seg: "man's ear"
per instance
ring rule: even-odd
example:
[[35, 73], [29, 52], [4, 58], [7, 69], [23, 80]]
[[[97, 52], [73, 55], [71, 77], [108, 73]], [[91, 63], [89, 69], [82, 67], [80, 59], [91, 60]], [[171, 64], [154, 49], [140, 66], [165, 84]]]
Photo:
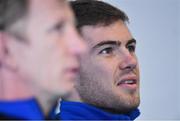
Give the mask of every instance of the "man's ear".
[[14, 60], [10, 53], [9, 52], [9, 47], [8, 49], [9, 46], [8, 45], [9, 41], [8, 43], [9, 39], [9, 35], [4, 32], [1, 32], [0, 30], [0, 62], [1, 66], [6, 67], [13, 70], [17, 67], [15, 67], [15, 62], [12, 60]]

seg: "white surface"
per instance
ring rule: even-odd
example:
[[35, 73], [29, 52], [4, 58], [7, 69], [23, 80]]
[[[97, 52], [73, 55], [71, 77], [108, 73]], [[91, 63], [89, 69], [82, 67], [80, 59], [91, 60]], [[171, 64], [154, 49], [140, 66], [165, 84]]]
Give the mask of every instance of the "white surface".
[[137, 56], [138, 54], [141, 70], [141, 105], [140, 107], [142, 115], [137, 119], [150, 120], [180, 120], [180, 34], [180, 16], [180, 0], [104, 0], [118, 7], [127, 13], [130, 19], [130, 29], [133, 34], [137, 40]]

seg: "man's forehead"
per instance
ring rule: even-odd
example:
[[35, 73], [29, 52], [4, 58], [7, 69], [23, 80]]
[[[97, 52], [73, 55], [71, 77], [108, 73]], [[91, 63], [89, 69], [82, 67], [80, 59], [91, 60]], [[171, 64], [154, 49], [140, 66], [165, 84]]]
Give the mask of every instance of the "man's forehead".
[[[71, 18], [71, 15], [72, 13], [68, 4], [65, 0], [61, 1], [62, 0], [29, 0], [31, 1], [29, 9], [29, 11], [28, 15], [29, 21], [44, 24], [48, 22], [49, 24], [53, 24], [53, 23], [58, 21], [62, 19], [67, 19]], [[48, 26], [50, 25], [45, 25]]]
[[132, 39], [133, 38], [127, 26], [124, 24], [118, 22], [111, 25], [105, 26], [98, 26], [100, 25], [95, 26], [87, 25], [82, 27], [81, 29], [81, 33], [85, 40], [89, 45], [90, 46], [92, 46], [102, 42], [103, 41], [120, 41], [121, 43], [125, 42], [126, 43], [127, 41]]
[[43, 10], [48, 10], [53, 8], [56, 7], [60, 8], [67, 4], [66, 0], [29, 0], [29, 7], [30, 11], [37, 11], [35, 12], [40, 11], [43, 13]]

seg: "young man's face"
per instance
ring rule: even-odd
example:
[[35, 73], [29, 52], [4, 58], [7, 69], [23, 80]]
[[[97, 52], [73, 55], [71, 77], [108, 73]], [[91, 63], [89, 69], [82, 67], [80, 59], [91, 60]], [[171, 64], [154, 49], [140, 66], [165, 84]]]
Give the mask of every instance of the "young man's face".
[[74, 21], [74, 17], [68, 3], [64, 2], [60, 0], [31, 0], [30, 3], [28, 15], [25, 17], [25, 21], [24, 40], [20, 40], [10, 41], [11, 48], [11, 52], [12, 52], [21, 75], [22, 75], [23, 79], [27, 80], [33, 88], [33, 90], [39, 90], [55, 94], [62, 94], [72, 88], [74, 83], [74, 79], [78, 71], [79, 65], [77, 60], [77, 56], [83, 52], [86, 48], [86, 47], [77, 33], [75, 28]]
[[87, 41], [90, 51], [84, 54], [81, 58], [80, 79], [77, 81], [79, 82], [76, 86], [76, 88], [81, 97], [82, 101], [93, 104], [104, 109], [122, 112], [126, 112], [132, 110], [138, 106], [140, 101], [139, 96], [139, 69], [137, 60], [135, 52], [136, 43], [128, 29], [126, 25], [122, 21], [118, 21], [106, 27], [100, 26], [86, 26], [82, 27], [81, 31], [83, 38]]

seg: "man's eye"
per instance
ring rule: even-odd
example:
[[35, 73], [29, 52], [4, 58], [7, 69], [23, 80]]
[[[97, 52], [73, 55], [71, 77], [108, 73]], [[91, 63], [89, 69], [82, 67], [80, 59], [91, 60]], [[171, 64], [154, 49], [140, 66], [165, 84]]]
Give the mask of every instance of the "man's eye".
[[129, 52], [135, 52], [135, 46], [134, 45], [130, 45], [126, 48], [128, 48]]
[[61, 23], [57, 24], [54, 28], [54, 30], [59, 31], [63, 31], [64, 27], [65, 29], [65, 24], [64, 23]]
[[113, 52], [113, 48], [111, 47], [107, 47], [109, 48], [106, 48], [100, 51], [99, 54], [112, 54]]
[[60, 34], [64, 32], [65, 31], [65, 27], [66, 27], [64, 23], [59, 23], [51, 27], [48, 31], [48, 32], [53, 33], [55, 32], [56, 33]]
[[55, 32], [59, 34], [63, 34], [61, 33], [65, 32], [65, 30], [67, 26], [65, 22], [60, 22], [56, 24], [50, 29], [49, 28], [49, 32]]

